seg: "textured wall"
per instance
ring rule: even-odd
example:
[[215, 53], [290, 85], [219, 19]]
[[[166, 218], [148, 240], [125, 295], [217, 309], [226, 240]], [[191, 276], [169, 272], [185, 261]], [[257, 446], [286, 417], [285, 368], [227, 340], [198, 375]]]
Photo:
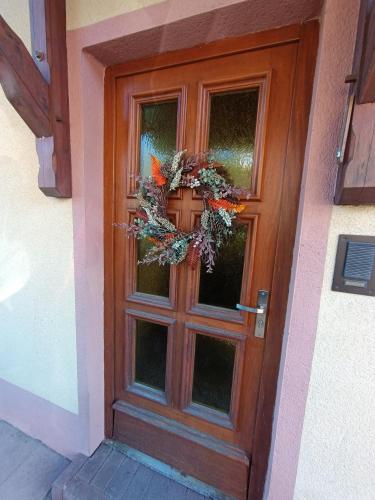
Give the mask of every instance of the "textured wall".
[[304, 423], [295, 494], [295, 500], [372, 500], [375, 496], [375, 435], [374, 431], [375, 413], [375, 298], [330, 291], [339, 233], [375, 235], [375, 207], [335, 207], [332, 214], [319, 316], [318, 326], [309, 391]]
[[[322, 16], [319, 48], [303, 176], [292, 276], [279, 379], [273, 431], [273, 447], [270, 458], [268, 498], [274, 500], [289, 500], [293, 497], [308, 390], [318, 321], [326, 252], [332, 209], [332, 204], [337, 168], [335, 153], [339, 141], [348, 88], [344, 81], [351, 69], [356, 33], [356, 25], [359, 8], [359, 0], [326, 0]], [[326, 445], [321, 442], [317, 452]]]
[[[72, 244], [72, 200], [59, 200], [45, 197], [37, 187], [38, 166], [33, 135], [7, 101], [0, 87], [0, 318], [0, 378], [72, 412], [77, 413], [77, 379], [74, 294]], [[0, 13], [29, 47], [30, 43], [28, 12], [28, 0], [0, 0]], [[5, 415], [7, 405], [11, 403], [0, 393], [0, 417]]]
[[[67, 0], [67, 22], [68, 30], [72, 30], [118, 16], [140, 10], [143, 23], [150, 22], [151, 26], [163, 25], [201, 13], [213, 11], [211, 25], [207, 26], [201, 19], [190, 25], [185, 27], [190, 29], [181, 32], [181, 36], [189, 38], [185, 45], [189, 46], [190, 31], [202, 30], [200, 37], [202, 41], [206, 42], [211, 40], [248, 32], [264, 30], [273, 27], [296, 23], [319, 15], [323, 0], [181, 0], [112, 0], [108, 1], [98, 0]], [[220, 8], [233, 6], [238, 6], [239, 14], [238, 18], [233, 17], [233, 13], [226, 12], [218, 13]], [[132, 32], [133, 28], [140, 27], [139, 20], [135, 26], [129, 25], [123, 27], [123, 31]], [[163, 35], [170, 39], [171, 33], [167, 29]], [[182, 47], [183, 43], [177, 39], [178, 45]], [[146, 36], [142, 42], [149, 41]], [[221, 23], [221, 34], [218, 28]], [[102, 29], [96, 25], [94, 29]], [[167, 50], [174, 50], [173, 46]], [[214, 18], [217, 13], [219, 18]], [[233, 26], [234, 21], [238, 26]], [[168, 40], [164, 41], [168, 44]]]
[[108, 1], [98, 0], [66, 0], [67, 12], [67, 29], [74, 29], [92, 24], [114, 16], [130, 12], [154, 4], [158, 3], [163, 0], [112, 0]]

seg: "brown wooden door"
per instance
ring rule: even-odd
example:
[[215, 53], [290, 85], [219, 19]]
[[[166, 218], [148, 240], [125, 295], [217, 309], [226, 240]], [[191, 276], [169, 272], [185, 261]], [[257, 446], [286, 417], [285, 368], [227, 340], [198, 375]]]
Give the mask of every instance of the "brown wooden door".
[[[112, 85], [107, 104], [112, 110], [114, 174], [114, 221], [131, 222], [137, 205], [134, 195], [137, 175], [149, 175], [149, 156], [155, 153], [162, 161], [176, 150], [186, 149], [195, 152], [211, 149], [218, 160], [227, 166], [234, 183], [248, 188], [252, 194], [240, 219], [242, 225], [236, 236], [222, 252], [213, 274], [207, 274], [204, 269], [193, 271], [184, 263], [176, 267], [136, 266], [146, 247], [126, 237], [122, 229], [115, 229], [113, 248], [115, 340], [112, 354], [114, 361], [114, 437], [238, 498], [246, 497], [265, 339], [254, 337], [256, 315], [237, 311], [236, 303], [255, 307], [259, 289], [267, 290], [272, 295], [272, 284], [291, 111], [298, 44], [293, 42], [271, 47], [144, 71], [140, 64], [134, 74], [118, 69], [112, 74]], [[185, 188], [169, 199], [169, 213], [182, 229], [189, 230], [202, 210], [201, 199]], [[268, 318], [278, 314], [277, 307], [268, 310]]]

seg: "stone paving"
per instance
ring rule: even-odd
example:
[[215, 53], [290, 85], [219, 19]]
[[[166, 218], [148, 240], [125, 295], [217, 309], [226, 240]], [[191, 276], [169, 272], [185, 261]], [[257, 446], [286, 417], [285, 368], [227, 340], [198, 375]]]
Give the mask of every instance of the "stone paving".
[[[207, 500], [211, 498], [223, 499], [224, 495], [201, 494], [202, 490], [194, 487], [195, 483], [177, 472], [169, 472], [165, 474], [153, 467], [151, 458], [149, 463], [137, 459], [137, 453], [134, 449], [132, 454], [123, 450], [121, 445], [117, 446], [112, 442], [103, 442], [91, 457], [80, 455], [72, 462], [50, 449], [38, 440], [33, 439], [6, 422], [0, 420], [0, 500], [111, 500], [115, 499], [130, 500]], [[182, 481], [175, 478], [182, 477]]]
[[66, 469], [69, 464], [69, 460], [50, 449], [38, 440], [33, 439], [4, 421], [0, 421], [0, 500], [46, 500], [52, 498], [51, 493], [51, 488], [53, 483], [60, 474]]

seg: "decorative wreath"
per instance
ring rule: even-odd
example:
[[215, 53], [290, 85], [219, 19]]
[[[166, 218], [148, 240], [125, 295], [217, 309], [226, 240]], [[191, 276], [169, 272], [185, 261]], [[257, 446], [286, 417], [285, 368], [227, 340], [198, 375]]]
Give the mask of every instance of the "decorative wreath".
[[[213, 161], [209, 153], [202, 153], [195, 155], [187, 155], [185, 150], [176, 153], [171, 161], [162, 164], [155, 156], [151, 156], [151, 168], [152, 176], [139, 179], [139, 189], [136, 195], [139, 203], [133, 224], [127, 226], [128, 232], [138, 239], [145, 239], [152, 243], [143, 259], [139, 264], [157, 262], [161, 265], [168, 264], [178, 264], [187, 259], [188, 264], [194, 269], [200, 259], [205, 264], [208, 273], [212, 272], [219, 250], [235, 231], [234, 221], [238, 213], [242, 212], [245, 207], [239, 200], [240, 196], [248, 192], [230, 184], [226, 170], [222, 165]], [[167, 213], [168, 194], [181, 187], [194, 189], [203, 199], [203, 210], [198, 225], [190, 232], [185, 232], [176, 227], [168, 218]]]

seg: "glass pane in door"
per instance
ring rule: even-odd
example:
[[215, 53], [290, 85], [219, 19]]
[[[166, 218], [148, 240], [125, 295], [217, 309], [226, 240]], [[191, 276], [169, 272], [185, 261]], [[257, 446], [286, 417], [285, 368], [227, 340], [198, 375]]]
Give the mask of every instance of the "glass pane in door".
[[[169, 297], [169, 287], [170, 265], [165, 265], [161, 266], [157, 263], [153, 263], [151, 264], [141, 264], [137, 265], [137, 291], [142, 293], [155, 295], [165, 297]], [[145, 240], [137, 240], [137, 260], [141, 261], [152, 244]]]
[[240, 302], [241, 289], [243, 272], [244, 260], [248, 226], [244, 225], [238, 227], [236, 232], [228, 242], [221, 250], [216, 261], [213, 273], [207, 273], [205, 267], [201, 265], [199, 292], [199, 303], [204, 304], [232, 309], [236, 309], [236, 304]]
[[165, 391], [165, 384], [168, 330], [166, 326], [136, 319], [135, 360], [135, 382], [140, 383], [153, 388]]
[[245, 90], [211, 94], [210, 100], [209, 123], [209, 132], [208, 147], [213, 153], [216, 160], [225, 166], [230, 176], [232, 184], [250, 189], [253, 171], [256, 127], [259, 93], [258, 89], [253, 88]]
[[206, 335], [196, 334], [195, 356], [194, 367], [193, 382], [192, 401], [207, 406], [225, 413], [229, 413], [230, 407], [233, 375], [235, 356], [235, 343], [229, 340], [220, 339]]
[[140, 176], [147, 176], [151, 175], [150, 160], [151, 155], [156, 156], [160, 161], [164, 162], [173, 155], [176, 150], [177, 130], [178, 102], [177, 98], [172, 100], [149, 103], [145, 103], [141, 105], [141, 120], [140, 143]]

